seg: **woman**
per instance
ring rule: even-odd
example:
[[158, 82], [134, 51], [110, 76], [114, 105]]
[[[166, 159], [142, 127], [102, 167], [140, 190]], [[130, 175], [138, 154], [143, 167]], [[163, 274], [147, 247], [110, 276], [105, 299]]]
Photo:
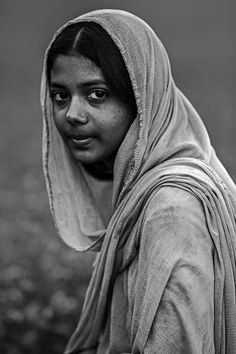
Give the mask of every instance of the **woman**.
[[188, 100], [175, 85], [171, 73], [168, 57], [163, 46], [150, 27], [140, 19], [127, 12], [115, 10], [99, 10], [84, 15], [64, 25], [55, 35], [46, 53], [42, 84], [42, 104], [44, 116], [43, 150], [44, 168], [51, 210], [59, 233], [67, 244], [80, 251], [93, 250], [99, 251], [78, 326], [68, 344], [65, 353], [236, 353], [235, 241], [236, 229], [236, 187], [215, 154], [202, 121]]

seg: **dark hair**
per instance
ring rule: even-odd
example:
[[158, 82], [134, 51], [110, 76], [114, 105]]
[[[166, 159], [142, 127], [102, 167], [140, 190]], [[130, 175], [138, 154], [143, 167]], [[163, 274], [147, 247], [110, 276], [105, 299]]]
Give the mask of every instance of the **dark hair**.
[[102, 71], [109, 87], [120, 99], [131, 107], [133, 115], [135, 116], [137, 112], [136, 102], [129, 74], [120, 51], [106, 31], [98, 24], [93, 22], [82, 22], [80, 23], [70, 25], [62, 31], [53, 43], [48, 53], [47, 66], [47, 76], [50, 81], [50, 73], [55, 60], [58, 55], [81, 55], [89, 59], [97, 65]]

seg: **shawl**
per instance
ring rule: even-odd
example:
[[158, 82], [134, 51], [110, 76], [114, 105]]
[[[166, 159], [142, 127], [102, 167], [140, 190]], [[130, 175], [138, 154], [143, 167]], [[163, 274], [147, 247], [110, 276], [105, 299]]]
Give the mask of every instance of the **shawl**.
[[[163, 45], [154, 32], [143, 20], [127, 12], [118, 10], [99, 10], [88, 13], [70, 21], [57, 31], [52, 42], [65, 27], [80, 21], [92, 21], [101, 25], [111, 37], [121, 52], [130, 76], [136, 99], [138, 112], [117, 153], [114, 168], [114, 178], [112, 182], [100, 181], [89, 175], [80, 164], [75, 164], [68, 152], [53, 123], [52, 108], [46, 74], [47, 49], [45, 59], [41, 89], [41, 100], [44, 119], [43, 136], [43, 165], [51, 210], [58, 232], [67, 244], [80, 251], [95, 250], [99, 251], [91, 280], [87, 292], [79, 323], [66, 348], [66, 354], [79, 353], [97, 347], [100, 331], [104, 324], [113, 282], [117, 274], [129, 265], [140, 242], [142, 229], [149, 202], [158, 190], [166, 186], [173, 186], [187, 191], [196, 197], [202, 204], [208, 229], [214, 248], [214, 332], [216, 353], [236, 354], [236, 296], [235, 292], [236, 276], [235, 262], [236, 256], [236, 188], [214, 151], [203, 123], [192, 105], [174, 83], [168, 57]], [[142, 302], [136, 322], [136, 333], [131, 352], [143, 352], [151, 329], [154, 315], [167, 281], [169, 274], [162, 274], [158, 284], [150, 287], [146, 300]]]

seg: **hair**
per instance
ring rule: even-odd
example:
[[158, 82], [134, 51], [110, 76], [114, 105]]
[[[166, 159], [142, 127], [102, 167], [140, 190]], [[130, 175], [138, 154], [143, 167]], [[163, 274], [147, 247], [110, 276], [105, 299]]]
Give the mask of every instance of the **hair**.
[[131, 108], [133, 116], [135, 116], [137, 112], [136, 102], [129, 74], [120, 51], [114, 42], [105, 30], [99, 24], [92, 22], [80, 22], [66, 27], [55, 40], [49, 50], [47, 61], [47, 76], [50, 82], [50, 74], [54, 63], [58, 55], [75, 56], [84, 56], [100, 67], [108, 85], [111, 90], [117, 97]]

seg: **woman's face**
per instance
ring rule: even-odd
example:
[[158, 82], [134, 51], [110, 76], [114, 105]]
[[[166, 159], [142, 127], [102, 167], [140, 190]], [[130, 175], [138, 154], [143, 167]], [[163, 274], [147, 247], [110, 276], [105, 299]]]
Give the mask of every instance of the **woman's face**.
[[70, 152], [76, 161], [87, 164], [103, 161], [112, 165], [117, 151], [125, 136], [133, 119], [130, 108], [113, 94], [107, 84], [100, 68], [87, 58], [80, 56], [70, 56], [58, 55], [52, 67], [50, 82], [50, 90], [53, 106], [53, 112], [55, 124], [60, 134], [68, 147]]

